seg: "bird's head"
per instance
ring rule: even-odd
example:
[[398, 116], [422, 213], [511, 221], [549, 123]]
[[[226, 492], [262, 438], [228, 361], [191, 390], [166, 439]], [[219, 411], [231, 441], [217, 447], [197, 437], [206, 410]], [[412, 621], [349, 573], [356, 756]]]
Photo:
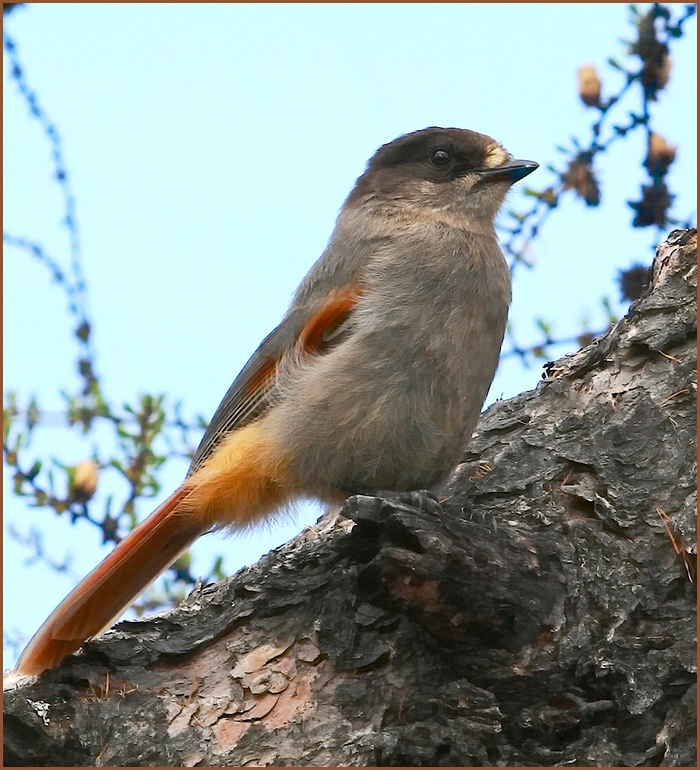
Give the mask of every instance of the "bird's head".
[[499, 142], [486, 135], [465, 129], [431, 127], [402, 136], [380, 148], [371, 159], [348, 199], [348, 205], [382, 206], [387, 212], [400, 210], [453, 220], [487, 220], [491, 224], [511, 185], [536, 169], [539, 165], [534, 161], [514, 159]]

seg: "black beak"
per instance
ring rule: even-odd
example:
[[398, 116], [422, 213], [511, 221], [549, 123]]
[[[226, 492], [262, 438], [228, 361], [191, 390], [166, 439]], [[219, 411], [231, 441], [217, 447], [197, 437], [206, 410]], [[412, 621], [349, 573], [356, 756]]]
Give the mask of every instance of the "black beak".
[[538, 168], [539, 164], [533, 161], [516, 159], [513, 159], [497, 167], [486, 167], [478, 169], [474, 172], [479, 176], [479, 183], [489, 183], [503, 181], [507, 181], [513, 183], [520, 180]]

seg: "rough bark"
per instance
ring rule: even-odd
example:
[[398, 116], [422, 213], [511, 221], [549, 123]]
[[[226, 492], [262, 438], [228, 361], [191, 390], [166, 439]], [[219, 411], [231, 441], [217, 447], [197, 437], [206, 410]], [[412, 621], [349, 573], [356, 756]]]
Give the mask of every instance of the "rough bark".
[[225, 582], [199, 588], [176, 610], [146, 620], [122, 623], [37, 680], [5, 692], [5, 765], [200, 765], [387, 766], [583, 765], [588, 766], [695, 766], [695, 503], [696, 231], [677, 231], [658, 249], [652, 287], [608, 334], [577, 353], [550, 365], [538, 389], [496, 404], [484, 414], [467, 456], [452, 480], [441, 512], [430, 501], [359, 496], [348, 499], [340, 517], [331, 517]]

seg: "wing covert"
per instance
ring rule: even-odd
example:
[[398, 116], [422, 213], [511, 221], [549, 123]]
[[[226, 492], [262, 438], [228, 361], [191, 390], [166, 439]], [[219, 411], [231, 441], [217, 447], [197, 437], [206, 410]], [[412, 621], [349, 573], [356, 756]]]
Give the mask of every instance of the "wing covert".
[[230, 387], [216, 411], [194, 455], [188, 475], [200, 468], [222, 439], [231, 431], [243, 427], [264, 414], [273, 403], [279, 363], [285, 353], [296, 350], [297, 355], [306, 356], [324, 354], [341, 343], [346, 336], [351, 320], [352, 310], [361, 296], [361, 291], [356, 284], [333, 291], [312, 313], [305, 307], [296, 308], [289, 312], [282, 322], [266, 337]]

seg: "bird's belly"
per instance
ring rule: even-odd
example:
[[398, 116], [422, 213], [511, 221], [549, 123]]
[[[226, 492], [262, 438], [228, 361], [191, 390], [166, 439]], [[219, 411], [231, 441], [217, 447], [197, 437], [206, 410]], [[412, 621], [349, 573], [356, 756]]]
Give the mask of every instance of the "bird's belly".
[[431, 488], [444, 479], [456, 464], [477, 420], [485, 393], [469, 393], [468, 382], [455, 383], [432, 357], [418, 355], [410, 350], [393, 352], [392, 357], [372, 357], [347, 349], [315, 361], [297, 372], [266, 419], [275, 435], [288, 450], [293, 472], [301, 489], [353, 491], [373, 489], [400, 490]]

